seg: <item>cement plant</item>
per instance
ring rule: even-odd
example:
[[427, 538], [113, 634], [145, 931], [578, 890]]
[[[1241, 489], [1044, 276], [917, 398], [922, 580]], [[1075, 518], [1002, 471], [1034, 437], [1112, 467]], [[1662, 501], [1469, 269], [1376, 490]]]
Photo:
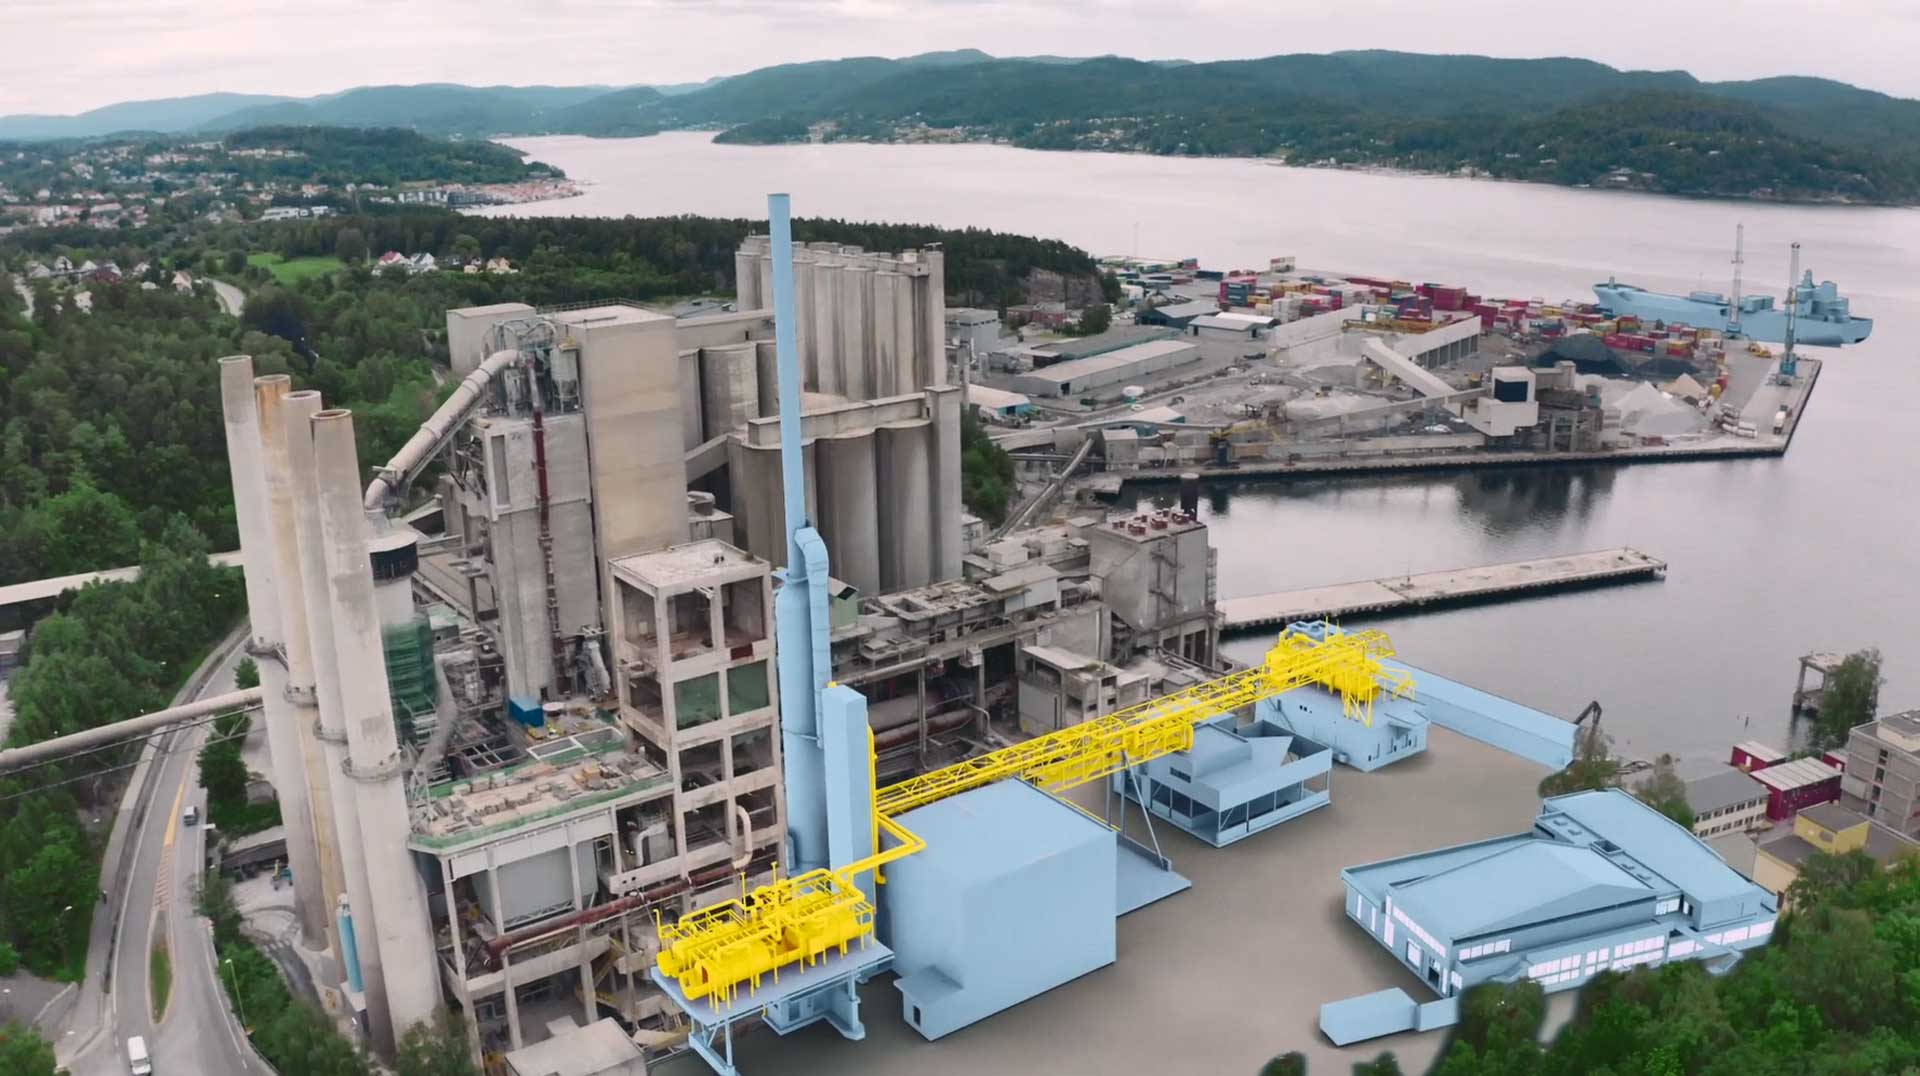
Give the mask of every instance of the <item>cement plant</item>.
[[[1602, 970], [1690, 960], [1722, 973], [1772, 937], [1781, 891], [1749, 880], [1689, 830], [1619, 788], [1527, 800], [1537, 775], [1567, 767], [1601, 716], [1547, 714], [1435, 672], [1349, 618], [1584, 586], [1657, 585], [1668, 565], [1626, 546], [1509, 563], [1221, 601], [1200, 488], [1238, 476], [1785, 452], [1820, 365], [1795, 356], [1789, 316], [1784, 357], [1722, 331], [1646, 325], [1586, 303], [1483, 299], [1453, 287], [1299, 270], [1285, 257], [1254, 273], [1132, 258], [1108, 262], [1139, 302], [1107, 333], [1071, 338], [1004, 333], [997, 312], [947, 308], [944, 252], [793, 243], [785, 195], [770, 197], [769, 229], [736, 251], [737, 301], [680, 315], [619, 301], [544, 308], [516, 302], [446, 311], [451, 395], [389, 461], [363, 459], [351, 414], [236, 355], [218, 359], [257, 686], [1, 755], [8, 770], [244, 706], [260, 710], [285, 829], [227, 844], [207, 869], [289, 880], [297, 958], [332, 1014], [385, 1056], [409, 1029], [457, 1010], [470, 1054], [491, 1074], [778, 1073], [786, 1045], [815, 1072], [917, 1066], [914, 1042], [956, 1038], [941, 1064], [995, 1068], [974, 1028], [1042, 1004], [1056, 1035], [1093, 1037], [1230, 1002], [1261, 982], [1236, 945], [1279, 922], [1289, 938], [1267, 984], [1334, 1047], [1453, 1025], [1465, 991], [1492, 981], [1573, 990]], [[963, 507], [962, 444], [971, 421], [1015, 458], [1018, 508], [994, 528]], [[1806, 779], [1766, 784], [1800, 807], [1838, 792], [1837, 771], [1813, 759]], [[1151, 509], [1112, 510], [1121, 482], [1166, 482], [1170, 495]], [[1240, 664], [1222, 654], [1223, 633], [1266, 631], [1265, 658]], [[1603, 367], [1663, 362], [1664, 390]], [[1307, 550], [1306, 535], [1275, 535], [1275, 556]], [[1207, 936], [1175, 942], [1174, 923], [1205, 925]], [[1218, 976], [1209, 1003], [1190, 984]]]

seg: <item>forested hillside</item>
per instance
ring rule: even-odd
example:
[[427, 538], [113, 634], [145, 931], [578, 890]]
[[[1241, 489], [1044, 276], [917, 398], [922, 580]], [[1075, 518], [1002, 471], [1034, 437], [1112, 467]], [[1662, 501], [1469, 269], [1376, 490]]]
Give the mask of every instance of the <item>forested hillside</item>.
[[376, 86], [305, 100], [276, 99], [209, 116], [214, 98], [136, 103], [71, 118], [0, 117], [0, 137], [95, 134], [113, 116], [173, 121], [175, 130], [224, 131], [259, 124], [402, 126], [433, 134], [492, 136], [558, 133], [629, 137], [685, 128], [720, 129], [724, 140], [755, 143], [807, 140], [990, 139], [1033, 148], [1119, 150], [1182, 155], [1260, 155], [1308, 164], [1385, 166], [1719, 196], [1902, 203], [1920, 202], [1920, 104], [1830, 80], [1787, 76], [1711, 84], [1682, 71], [1629, 71], [1574, 58], [1508, 59], [1367, 50], [1200, 63], [1047, 57], [1001, 59], [960, 49], [895, 59], [864, 57], [771, 66], [690, 88]]

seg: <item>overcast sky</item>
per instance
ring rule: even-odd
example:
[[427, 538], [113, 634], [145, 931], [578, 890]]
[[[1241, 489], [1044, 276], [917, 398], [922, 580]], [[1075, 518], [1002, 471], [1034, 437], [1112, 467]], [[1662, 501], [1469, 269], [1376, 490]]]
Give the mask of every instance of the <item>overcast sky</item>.
[[1625, 68], [1684, 69], [1711, 80], [1794, 74], [1827, 76], [1902, 96], [1920, 97], [1920, 4], [1912, 0], [1712, 0], [1626, 0], [1555, 5], [1532, 0], [1343, 0], [1332, 3], [1224, 5], [1172, 0], [464, 0], [0, 0], [0, 113], [71, 113], [119, 101], [225, 91], [310, 95], [359, 85], [448, 81], [472, 84], [622, 84], [694, 81], [780, 62], [974, 47], [998, 55], [1115, 53], [1142, 58], [1218, 59], [1363, 48], [1517, 56], [1576, 55]]

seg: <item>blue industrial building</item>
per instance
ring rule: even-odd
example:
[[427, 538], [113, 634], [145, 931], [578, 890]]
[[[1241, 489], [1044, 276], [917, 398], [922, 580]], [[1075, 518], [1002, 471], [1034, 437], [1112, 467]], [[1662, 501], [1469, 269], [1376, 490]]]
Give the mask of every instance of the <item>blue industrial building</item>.
[[1118, 908], [1118, 856], [1132, 854], [1119, 848], [1115, 832], [1088, 815], [1021, 781], [1001, 781], [917, 809], [901, 816], [901, 824], [927, 841], [927, 849], [887, 868], [881, 934], [891, 947], [905, 1021], [930, 1040], [940, 1037], [1115, 961], [1117, 950], [1115, 915], [1100, 912]]
[[[1383, 695], [1374, 702], [1372, 723], [1364, 724], [1347, 717], [1342, 697], [1319, 686], [1304, 686], [1258, 703], [1255, 707], [1256, 720], [1330, 747], [1333, 760], [1366, 773], [1423, 752], [1427, 749], [1429, 723], [1423, 699]], [[1422, 696], [1426, 685], [1420, 682]]]
[[1110, 777], [1111, 789], [1200, 840], [1219, 848], [1329, 804], [1333, 751], [1264, 717], [1244, 728], [1235, 729], [1231, 715], [1195, 727], [1193, 748], [1156, 759]]
[[1702, 960], [1717, 974], [1731, 968], [1744, 950], [1767, 944], [1777, 916], [1777, 899], [1737, 873], [1690, 832], [1623, 791], [1612, 789], [1549, 798], [1529, 832], [1353, 867], [1342, 872], [1346, 913], [1446, 1002], [1417, 1005], [1397, 988], [1323, 1006], [1321, 1029], [1339, 1045], [1408, 1029], [1441, 1026], [1457, 1015], [1457, 994], [1482, 982], [1534, 980], [1550, 991], [1577, 988], [1598, 972], [1681, 959]]

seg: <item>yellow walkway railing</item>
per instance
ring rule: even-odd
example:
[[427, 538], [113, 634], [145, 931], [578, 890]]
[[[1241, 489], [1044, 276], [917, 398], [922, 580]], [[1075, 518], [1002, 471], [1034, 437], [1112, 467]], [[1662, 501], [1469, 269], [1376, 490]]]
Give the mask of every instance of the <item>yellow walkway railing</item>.
[[924, 849], [925, 843], [894, 820], [897, 815], [997, 781], [1020, 778], [1054, 794], [1102, 779], [1124, 768], [1192, 747], [1196, 725], [1241, 707], [1306, 685], [1318, 685], [1340, 694], [1347, 717], [1371, 724], [1373, 700], [1382, 691], [1399, 698], [1412, 693], [1412, 678], [1383, 664], [1394, 652], [1384, 633], [1328, 631], [1323, 638], [1293, 631], [1283, 634], [1259, 665], [878, 790], [875, 803], [877, 847], [882, 833], [895, 842], [865, 859], [834, 870], [819, 870], [773, 882], [733, 899], [656, 926], [661, 941], [658, 968], [677, 981], [690, 1000], [715, 995], [730, 1003], [743, 983], [756, 990], [764, 977], [792, 964], [810, 966], [833, 950], [843, 954], [873, 933], [874, 908], [854, 880], [891, 862]]

